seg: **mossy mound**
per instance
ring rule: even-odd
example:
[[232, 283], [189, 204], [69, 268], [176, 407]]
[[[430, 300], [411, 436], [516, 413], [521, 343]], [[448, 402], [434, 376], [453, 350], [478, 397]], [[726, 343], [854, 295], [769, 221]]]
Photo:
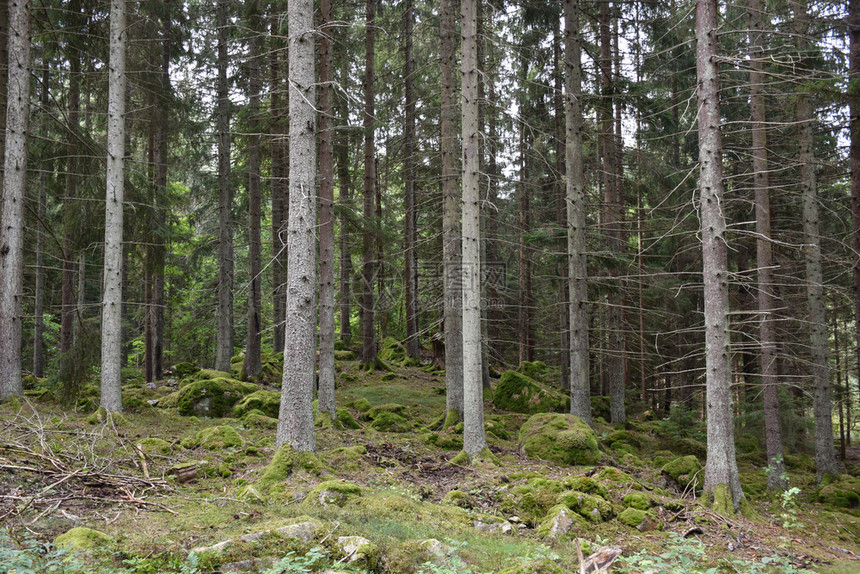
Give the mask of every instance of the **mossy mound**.
[[278, 392], [263, 390], [258, 390], [244, 397], [232, 408], [232, 416], [235, 418], [241, 418], [246, 414], [253, 410], [258, 411], [269, 417], [277, 419], [279, 414], [281, 396]]
[[544, 382], [544, 376], [548, 370], [546, 363], [539, 361], [523, 361], [518, 367], [517, 372], [537, 381]]
[[360, 413], [366, 413], [371, 410], [373, 406], [366, 398], [362, 397], [350, 402], [345, 405], [353, 408]]
[[574, 491], [569, 491], [559, 495], [557, 499], [557, 504], [563, 505], [583, 517], [592, 522], [601, 522], [607, 520], [612, 517], [614, 513], [611, 504], [602, 497], [598, 495], [592, 495]]
[[365, 418], [369, 420], [373, 420], [383, 413], [391, 413], [403, 417], [407, 417], [409, 413], [409, 408], [404, 405], [396, 403], [386, 403], [371, 407], [365, 412], [362, 418]]
[[279, 448], [263, 472], [259, 484], [262, 489], [270, 488], [282, 482], [293, 473], [302, 470], [310, 474], [318, 475], [327, 470], [318, 457], [314, 453], [300, 452], [286, 445]]
[[387, 550], [381, 560], [384, 572], [403, 574], [413, 574], [419, 571], [428, 571], [423, 566], [428, 563], [434, 564], [437, 568], [432, 571], [444, 572], [445, 563], [448, 562], [447, 549], [442, 543], [435, 539], [424, 539], [422, 540], [407, 540]]
[[348, 502], [353, 499], [361, 496], [362, 490], [360, 486], [350, 482], [335, 480], [321, 482], [310, 492], [302, 504], [306, 505], [327, 507], [332, 505], [342, 507]]
[[608, 500], [608, 491], [603, 485], [592, 477], [582, 476], [575, 476], [565, 481], [565, 485], [570, 490], [576, 491], [588, 494], [594, 494]]
[[494, 390], [492, 400], [494, 404], [498, 409], [527, 414], [554, 412], [565, 412], [569, 410], [569, 397], [559, 390], [544, 385], [516, 371], [506, 371], [502, 375]]
[[673, 451], [683, 455], [694, 455], [701, 461], [705, 460], [707, 455], [707, 447], [705, 443], [691, 438], [682, 438], [671, 442], [671, 446]]
[[587, 521], [580, 514], [563, 504], [559, 504], [550, 508], [546, 516], [537, 527], [536, 532], [540, 538], [549, 539], [557, 539], [567, 535], [573, 530], [579, 531], [588, 527]]
[[614, 445], [617, 443], [623, 443], [635, 449], [641, 448], [641, 444], [639, 438], [632, 432], [625, 430], [615, 430], [602, 439], [601, 442], [606, 445]]
[[234, 427], [227, 425], [220, 425], [206, 428], [197, 433], [195, 437], [196, 445], [211, 450], [219, 450], [232, 447], [237, 448], [243, 445], [244, 441]]
[[138, 448], [145, 454], [150, 455], [154, 454], [163, 455], [170, 455], [173, 450], [173, 445], [165, 440], [158, 438], [153, 437], [144, 439], [137, 443]]
[[[176, 397], [176, 406], [180, 415], [187, 416], [222, 417], [228, 414], [236, 403], [245, 396], [254, 392], [258, 389], [256, 385], [225, 377], [217, 377], [209, 379], [198, 380], [180, 388]], [[167, 398], [166, 396], [160, 403], [162, 406]]]
[[596, 436], [593, 430], [580, 418], [567, 414], [542, 413], [534, 415], [525, 422], [519, 431], [519, 444], [522, 451], [529, 456], [561, 464], [576, 465], [594, 465], [601, 457]]
[[651, 506], [650, 500], [643, 493], [635, 492], [626, 495], [623, 499], [623, 503], [629, 508], [641, 510], [648, 510]]
[[378, 358], [388, 363], [393, 363], [402, 364], [408, 357], [408, 356], [405, 346], [398, 340], [390, 336], [388, 336], [383, 340], [378, 354]]
[[443, 497], [442, 502], [444, 504], [450, 504], [461, 508], [468, 509], [472, 508], [473, 504], [472, 498], [465, 492], [456, 489], [450, 491]]
[[421, 438], [426, 444], [435, 446], [445, 450], [462, 450], [463, 446], [463, 436], [454, 432], [445, 431], [447, 432], [425, 434], [421, 435]]
[[356, 359], [356, 353], [351, 350], [339, 350], [335, 349], [334, 352], [334, 359], [337, 361], [352, 361]]
[[703, 468], [697, 457], [693, 455], [688, 455], [676, 459], [666, 464], [661, 468], [661, 472], [669, 477], [682, 488], [686, 488], [692, 484], [697, 491], [704, 487], [704, 473]]
[[657, 525], [657, 517], [653, 512], [636, 508], [629, 507], [622, 512], [618, 517], [618, 521], [632, 528], [643, 530], [647, 528], [650, 530], [655, 528], [650, 528], [646, 525], [650, 524]]
[[269, 416], [258, 410], [252, 410], [244, 414], [244, 415], [241, 419], [244, 425], [251, 428], [270, 429], [276, 429], [279, 421], [275, 418]]
[[412, 424], [404, 417], [392, 412], [382, 411], [373, 420], [371, 427], [381, 432], [386, 432], [403, 433], [412, 430]]
[[838, 478], [820, 487], [815, 494], [815, 501], [841, 509], [857, 509], [860, 504], [860, 479], [846, 475], [840, 475]]
[[336, 411], [336, 419], [341, 429], [357, 429], [361, 428], [361, 426], [347, 409], [343, 408], [338, 408]]
[[325, 462], [336, 470], [357, 471], [363, 468], [363, 461], [367, 451], [364, 445], [357, 445], [353, 446], [337, 448], [324, 456]]
[[183, 362], [175, 365], [171, 368], [172, 373], [178, 378], [181, 379], [188, 377], [195, 374], [201, 370], [199, 366], [193, 363], [189, 362]]
[[485, 429], [487, 433], [503, 440], [507, 440], [510, 439], [510, 435], [504, 423], [496, 417], [488, 416], [485, 421]]
[[97, 530], [85, 527], [76, 527], [60, 535], [55, 539], [54, 543], [57, 547], [78, 550], [85, 550], [100, 547], [110, 543], [113, 539], [106, 534]]

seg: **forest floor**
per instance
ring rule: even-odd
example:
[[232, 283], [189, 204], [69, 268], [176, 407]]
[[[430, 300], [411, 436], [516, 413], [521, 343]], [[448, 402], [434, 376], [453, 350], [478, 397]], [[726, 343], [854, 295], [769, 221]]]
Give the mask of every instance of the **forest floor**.
[[[756, 515], [723, 517], [701, 505], [692, 488], [679, 486], [662, 472], [658, 453], [665, 457], [673, 444], [695, 444], [685, 425], [630, 423], [624, 450], [617, 445], [617, 431], [602, 423], [596, 425], [602, 459], [594, 466], [562, 466], [525, 456], [516, 434], [529, 415], [499, 411], [487, 400], [487, 420], [497, 431], [487, 435], [496, 460], [469, 467], [451, 462], [462, 445], [456, 430], [438, 431], [445, 406], [444, 374], [416, 367], [366, 373], [353, 361], [339, 361], [337, 400], [358, 429], [322, 423], [316, 430], [317, 456], [294, 464], [273, 482], [265, 477], [275, 455], [273, 419], [256, 413], [252, 418], [211, 418], [179, 415], [176, 408], [161, 408], [139, 401], [118, 418], [61, 408], [47, 392], [0, 404], [0, 572], [254, 572], [507, 573], [579, 573], [578, 547], [585, 558], [601, 552], [620, 555], [612, 567], [613, 572], [860, 572], [860, 512], [855, 491], [842, 509], [823, 502], [807, 455], [792, 455], [788, 473], [793, 492], [785, 497], [768, 493], [762, 461], [753, 455], [739, 455], [743, 484]], [[576, 490], [582, 510], [589, 501], [595, 506], [566, 524], [551, 523], [560, 499]], [[631, 495], [642, 495], [647, 516], [636, 528], [618, 519], [631, 503]], [[77, 526], [97, 530], [70, 544], [84, 549], [69, 555], [56, 538]], [[404, 415], [392, 425], [380, 425], [367, 417], [366, 404]], [[860, 448], [853, 447], [846, 462], [847, 475], [860, 474]], [[153, 396], [165, 397], [172, 388], [153, 390]]]

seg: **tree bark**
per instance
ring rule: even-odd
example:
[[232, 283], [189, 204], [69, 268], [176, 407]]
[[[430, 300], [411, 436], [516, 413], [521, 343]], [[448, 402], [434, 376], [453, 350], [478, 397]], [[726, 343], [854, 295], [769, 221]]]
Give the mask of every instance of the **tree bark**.
[[111, 0], [107, 152], [104, 266], [102, 317], [101, 396], [100, 406], [109, 412], [122, 411], [121, 390], [122, 327], [121, 329], [123, 260], [122, 256], [124, 183], [126, 85], [125, 54], [127, 37], [125, 0]]
[[22, 324], [24, 204], [26, 188], [27, 158], [27, 134], [29, 115], [29, 98], [30, 92], [29, 55], [31, 15], [29, 2], [25, 0], [10, 0], [8, 5], [9, 21], [9, 62], [2, 201], [0, 212], [0, 400], [22, 394]]
[[457, 115], [455, 60], [456, 45], [455, 10], [453, 0], [442, 0], [440, 4], [440, 48], [441, 52], [440, 69], [441, 116], [440, 121], [442, 183], [443, 267], [444, 326], [446, 382], [446, 425], [454, 424], [463, 418], [463, 366], [461, 261], [460, 206], [459, 180], [457, 166], [457, 157], [459, 150], [457, 131]]
[[270, 88], [271, 126], [270, 135], [272, 184], [271, 201], [272, 222], [271, 233], [272, 249], [271, 270], [272, 274], [273, 320], [272, 348], [276, 352], [281, 352], [284, 347], [284, 324], [286, 300], [285, 284], [286, 280], [286, 263], [285, 239], [288, 205], [288, 149], [284, 108], [286, 104], [282, 102], [283, 88], [281, 65], [282, 44], [280, 26], [280, 14], [272, 12], [271, 19], [270, 78]]
[[407, 0], [404, 16], [404, 57], [405, 63], [404, 80], [405, 113], [404, 138], [404, 161], [403, 165], [405, 217], [404, 234], [404, 288], [406, 323], [406, 348], [410, 357], [419, 358], [420, 343], [418, 331], [417, 272], [417, 258], [416, 241], [417, 237], [415, 195], [415, 175], [414, 164], [415, 144], [416, 104], [414, 92], [413, 29], [414, 13], [413, 0]]
[[[50, 158], [41, 158], [43, 166], [39, 173], [36, 236], [36, 260], [34, 300], [33, 353], [33, 375], [40, 378], [44, 376], [44, 323], [43, 319], [45, 291], [45, 240], [46, 230], [45, 226], [47, 193], [47, 173], [52, 170]], [[41, 110], [41, 136], [46, 137], [48, 132], [47, 127], [47, 111], [50, 104], [49, 85], [50, 78], [49, 64], [46, 60], [42, 74], [40, 102]]]
[[[349, 167], [349, 136], [346, 129], [341, 129], [335, 144], [336, 149], [339, 193], [339, 201], [342, 211], [339, 233], [340, 259], [340, 339], [348, 345], [352, 342], [352, 328], [351, 324], [352, 304], [352, 295], [351, 290], [353, 271], [353, 267], [351, 251], [351, 223], [348, 214], [352, 207], [352, 183]], [[346, 99], [340, 99], [338, 107], [338, 113], [341, 123], [341, 128], [345, 128], [348, 124], [348, 115]], [[341, 76], [342, 85], [348, 78], [348, 74], [345, 70]]]
[[334, 170], [333, 147], [333, 61], [331, 35], [332, 31], [331, 0], [321, 0], [320, 6], [321, 18], [319, 49], [320, 54], [319, 125], [319, 142], [320, 248], [320, 261], [319, 265], [320, 281], [319, 315], [320, 327], [318, 413], [328, 413], [334, 420], [336, 416], [335, 397], [335, 374], [334, 351], [335, 327], [334, 265], [334, 241], [333, 180]]
[[[857, 367], [860, 372], [860, 0], [849, 0], [848, 15], [849, 47], [849, 119], [850, 141], [849, 160], [851, 184], [852, 238], [852, 250], [854, 255], [853, 268], [853, 282], [855, 313], [855, 345], [857, 356]], [[858, 377], [858, 390], [860, 390], [860, 377]]]
[[579, 0], [564, 0], [565, 32], [565, 147], [567, 224], [567, 246], [570, 330], [569, 340], [570, 350], [570, 381], [571, 413], [592, 425], [592, 417], [590, 397], [587, 298], [586, 227], [587, 201], [582, 149], [583, 129], [581, 82], [581, 60], [580, 5]]
[[[839, 469], [835, 455], [832, 422], [832, 394], [830, 377], [829, 346], [826, 319], [826, 304], [823, 275], [814, 151], [814, 119], [810, 94], [802, 85], [797, 97], [796, 112], [799, 129], [798, 140], [798, 159], [800, 166], [800, 181], [803, 204], [803, 222], [807, 283], [807, 298], [809, 310], [811, 368], [814, 388], [813, 412], [814, 418], [816, 474], [819, 482], [827, 475], [839, 475]], [[805, 59], [809, 47], [806, 39], [809, 32], [809, 20], [806, 0], [799, 0], [793, 3], [795, 34], [800, 59]]]
[[261, 373], [262, 298], [261, 279], [262, 270], [261, 239], [260, 138], [260, 111], [262, 84], [261, 69], [261, 44], [262, 28], [260, 20], [260, 0], [253, 0], [250, 4], [249, 24], [251, 36], [249, 44], [249, 120], [250, 132], [248, 140], [249, 255], [249, 273], [246, 346], [243, 367], [243, 378], [249, 381]]
[[726, 223], [723, 211], [722, 148], [720, 127], [717, 22], [717, 0], [697, 0], [696, 7], [698, 130], [700, 172], [699, 193], [699, 213], [701, 229], [704, 295], [707, 430], [707, 457], [704, 489], [707, 496], [712, 499], [718, 512], [731, 514], [737, 510], [744, 495], [740, 484], [735, 451], [732, 412], [731, 377], [729, 354], [729, 314]]
[[766, 450], [768, 467], [772, 469], [768, 476], [768, 489], [783, 490], [787, 488], [779, 411], [776, 326], [775, 319], [776, 308], [774, 294], [771, 232], [770, 186], [768, 170], [768, 163], [763, 61], [764, 55], [763, 18], [761, 0], [750, 0], [748, 5], [750, 37], [750, 94], [753, 170], [753, 182], [755, 193], [756, 233], [757, 288], [759, 319], [759, 336], [763, 393]]
[[284, 362], [280, 411], [276, 441], [277, 446], [287, 445], [300, 452], [311, 452], [315, 450], [313, 411], [313, 390], [316, 362], [316, 347], [314, 339], [316, 330], [316, 196], [316, 112], [314, 42], [313, 2], [309, 0], [292, 0], [288, 8], [289, 35], [290, 143], [290, 200], [288, 234], [287, 308], [286, 312]]
[[230, 114], [229, 87], [227, 78], [228, 56], [227, 50], [228, 32], [227, 0], [219, 0], [217, 6], [218, 35], [217, 48], [217, 64], [218, 70], [216, 111], [217, 117], [218, 145], [219, 230], [218, 311], [217, 347], [215, 369], [219, 371], [230, 372], [233, 349], [234, 326], [233, 321], [233, 283], [234, 265], [233, 261], [232, 212], [233, 195], [229, 180], [231, 163], [230, 152]]
[[375, 236], [373, 224], [374, 212], [374, 186], [376, 179], [375, 166], [374, 121], [375, 123], [374, 98], [376, 0], [367, 0], [366, 9], [365, 65], [364, 84], [364, 176], [363, 199], [363, 227], [362, 310], [360, 319], [362, 327], [362, 361], [366, 367], [375, 366], [377, 359], [377, 347], [375, 335], [374, 289], [376, 267], [375, 256]]

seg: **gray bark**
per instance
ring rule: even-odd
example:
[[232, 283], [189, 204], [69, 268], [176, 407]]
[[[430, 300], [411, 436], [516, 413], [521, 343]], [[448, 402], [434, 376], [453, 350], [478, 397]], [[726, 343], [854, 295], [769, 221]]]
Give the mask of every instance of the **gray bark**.
[[699, 211], [701, 230], [704, 294], [705, 346], [707, 427], [707, 460], [705, 468], [705, 492], [710, 495], [719, 494], [717, 490], [724, 486], [728, 489], [735, 511], [744, 495], [740, 484], [735, 451], [732, 413], [731, 376], [729, 349], [729, 317], [726, 223], [722, 209], [723, 192], [722, 171], [722, 148], [720, 127], [717, 22], [717, 0], [697, 0], [696, 9], [698, 127], [700, 175], [699, 190]]
[[483, 405], [481, 314], [481, 263], [480, 230], [479, 177], [480, 165], [478, 119], [478, 89], [476, 0], [461, 0], [462, 44], [461, 77], [462, 81], [461, 102], [462, 127], [462, 324], [464, 429], [464, 450], [470, 458], [479, 455], [486, 447]]
[[299, 452], [312, 452], [315, 448], [313, 412], [313, 389], [316, 361], [316, 348], [314, 339], [316, 330], [316, 192], [316, 113], [313, 5], [312, 0], [292, 0], [288, 8], [289, 89], [290, 147], [290, 199], [288, 229], [287, 307], [286, 312], [284, 360], [281, 402], [276, 442], [277, 446], [288, 445]]
[[122, 300], [122, 257], [124, 181], [126, 83], [125, 58], [126, 38], [126, 0], [111, 0], [107, 150], [104, 265], [102, 310], [101, 379], [101, 397], [100, 406], [109, 412], [121, 411], [121, 381], [122, 335], [121, 322]]
[[565, 33], [565, 92], [566, 146], [565, 150], [567, 221], [569, 308], [570, 321], [570, 381], [571, 413], [591, 424], [592, 418], [590, 398], [588, 320], [587, 311], [586, 222], [587, 209], [582, 144], [583, 121], [581, 102], [581, 49], [579, 0], [564, 0]]
[[22, 393], [22, 316], [24, 205], [26, 186], [27, 156], [27, 138], [30, 86], [29, 63], [30, 25], [31, 19], [29, 3], [25, 0], [11, 0], [8, 5], [9, 23], [9, 35], [8, 50], [9, 62], [2, 201], [0, 212], [0, 400]]
[[[45, 279], [44, 255], [46, 230], [44, 225], [46, 214], [46, 198], [47, 172], [51, 170], [49, 158], [42, 158], [43, 167], [40, 171], [39, 175], [36, 238], [36, 265], [33, 340], [33, 375], [37, 377], [44, 377], [44, 326], [43, 315], [44, 311]], [[42, 137], [47, 135], [47, 111], [50, 104], [50, 100], [48, 88], [50, 79], [48, 62], [47, 61], [42, 74], [42, 87], [40, 101], [42, 112]]]
[[[814, 119], [810, 94], [802, 87], [796, 101], [796, 115], [799, 128], [798, 139], [798, 161], [800, 165], [800, 182], [803, 205], [803, 222], [807, 284], [807, 298], [809, 310], [811, 368], [814, 388], [813, 412], [814, 418], [816, 474], [819, 482], [827, 475], [839, 475], [839, 469], [835, 453], [832, 423], [832, 408], [828, 336], [826, 322], [826, 303], [824, 288], [815, 165], [813, 128]], [[806, 0], [793, 1], [795, 34], [799, 55], [803, 59], [808, 48], [809, 21]]]
[[755, 192], [757, 273], [761, 370], [763, 391], [766, 449], [768, 465], [772, 470], [768, 476], [768, 488], [783, 490], [787, 488], [779, 412], [776, 323], [775, 318], [776, 309], [772, 266], [771, 219], [767, 143], [763, 63], [764, 49], [762, 5], [761, 0], [750, 0], [748, 5], [750, 37], [750, 91], [753, 167], [753, 183]]
[[405, 62], [404, 79], [405, 117], [404, 136], [404, 207], [405, 211], [404, 224], [404, 288], [406, 323], [406, 349], [411, 357], [418, 358], [420, 344], [418, 332], [417, 271], [417, 251], [416, 247], [417, 233], [416, 220], [414, 155], [415, 149], [416, 106], [413, 77], [414, 73], [413, 46], [413, 30], [414, 12], [412, 0], [408, 0], [404, 14], [404, 58]]
[[440, 130], [441, 134], [443, 247], [443, 264], [444, 326], [446, 381], [446, 422], [462, 419], [464, 414], [463, 396], [462, 293], [460, 283], [461, 272], [460, 199], [457, 165], [458, 139], [456, 127], [457, 113], [455, 64], [456, 38], [454, 5], [453, 0], [442, 0], [440, 25], [441, 57], [440, 67], [441, 113]]
[[230, 158], [229, 89], [227, 78], [227, 49], [228, 35], [227, 0], [219, 0], [217, 7], [218, 32], [217, 53], [218, 78], [217, 83], [218, 176], [219, 198], [219, 248], [218, 303], [217, 318], [218, 322], [215, 370], [230, 372], [230, 359], [232, 358], [234, 329], [233, 318], [233, 278], [234, 272], [232, 226], [232, 206], [233, 198], [232, 189], [229, 182], [231, 162]]
[[375, 333], [374, 282], [376, 267], [374, 248], [375, 240], [372, 223], [374, 215], [374, 189], [376, 178], [374, 131], [374, 97], [376, 0], [366, 0], [365, 70], [363, 88], [365, 98], [363, 123], [365, 132], [364, 137], [363, 223], [362, 300], [360, 318], [362, 334], [362, 361], [367, 366], [375, 366], [377, 359], [377, 349]]

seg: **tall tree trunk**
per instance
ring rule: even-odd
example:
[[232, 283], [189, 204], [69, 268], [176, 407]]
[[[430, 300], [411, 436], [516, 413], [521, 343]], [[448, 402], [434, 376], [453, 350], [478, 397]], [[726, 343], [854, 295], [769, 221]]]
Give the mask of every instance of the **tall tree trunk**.
[[[561, 20], [555, 19], [553, 26], [553, 38], [552, 42], [553, 52], [553, 92], [555, 155], [555, 166], [556, 218], [559, 229], [566, 228], [565, 152], [564, 138], [565, 120], [563, 83]], [[563, 390], [569, 391], [570, 372], [569, 321], [569, 291], [566, 262], [560, 263], [558, 289], [558, 298], [561, 309], [559, 316], [559, 357], [561, 365], [561, 385]]]
[[250, 132], [248, 140], [249, 253], [249, 275], [246, 344], [242, 378], [246, 380], [254, 379], [261, 373], [262, 297], [261, 281], [262, 267], [261, 242], [261, 198], [260, 181], [261, 177], [260, 142], [260, 108], [262, 85], [262, 80], [260, 67], [262, 27], [260, 21], [260, 0], [252, 0], [249, 7], [249, 24], [251, 36], [249, 44], [249, 98]]
[[109, 412], [122, 411], [121, 390], [122, 327], [121, 323], [122, 303], [122, 259], [124, 179], [126, 85], [125, 54], [127, 37], [125, 0], [111, 0], [108, 112], [105, 231], [103, 292], [102, 296], [101, 393], [100, 406]]
[[723, 211], [722, 152], [719, 101], [717, 18], [717, 0], [697, 0], [696, 7], [698, 130], [700, 174], [699, 193], [703, 268], [707, 421], [707, 460], [705, 468], [705, 493], [712, 500], [716, 511], [725, 514], [733, 514], [739, 507], [744, 495], [740, 484], [735, 451], [732, 412], [731, 377], [729, 354], [729, 313], [726, 223]]
[[[52, 170], [51, 161], [48, 157], [41, 158], [43, 166], [39, 173], [36, 237], [36, 260], [34, 300], [33, 355], [33, 375], [40, 378], [44, 376], [44, 323], [43, 319], [45, 288], [45, 238], [46, 230], [45, 226], [47, 193], [47, 173]], [[50, 62], [46, 59], [42, 73], [40, 102], [41, 110], [41, 133], [43, 137], [47, 136], [47, 111], [50, 104], [49, 86], [50, 76]]]
[[[849, 43], [849, 114], [850, 146], [849, 157], [850, 163], [852, 227], [852, 250], [854, 255], [853, 268], [853, 282], [855, 313], [855, 344], [857, 356], [857, 367], [860, 372], [860, 0], [849, 0], [848, 15]], [[858, 376], [858, 390], [860, 390], [860, 376]]]
[[519, 81], [521, 90], [519, 132], [519, 183], [517, 192], [519, 213], [518, 246], [519, 277], [518, 306], [519, 363], [533, 360], [533, 349], [531, 315], [532, 298], [531, 285], [531, 257], [526, 244], [526, 239], [530, 229], [530, 210], [528, 182], [528, 172], [529, 164], [527, 154], [532, 144], [529, 136], [528, 113], [526, 109], [526, 87], [529, 63], [524, 53], [520, 58], [519, 71]]
[[457, 131], [457, 117], [458, 113], [456, 97], [455, 55], [456, 49], [455, 9], [453, 0], [442, 0], [440, 4], [440, 49], [441, 53], [440, 68], [440, 84], [441, 115], [440, 122], [442, 183], [443, 267], [444, 325], [446, 379], [446, 415], [445, 426], [456, 423], [463, 418], [462, 290], [460, 280], [461, 274], [460, 199], [457, 160], [459, 149]]
[[280, 26], [280, 13], [271, 13], [271, 39], [269, 73], [270, 82], [271, 130], [270, 138], [272, 182], [271, 189], [271, 202], [272, 222], [271, 233], [272, 249], [271, 270], [272, 274], [273, 320], [272, 348], [276, 352], [282, 352], [284, 345], [284, 324], [286, 300], [285, 281], [286, 269], [285, 260], [286, 228], [288, 193], [288, 157], [286, 127], [284, 119], [284, 104], [282, 100], [282, 87], [281, 56], [282, 50]]
[[315, 235], [316, 215], [316, 110], [315, 82], [313, 0], [292, 0], [288, 8], [289, 41], [290, 137], [290, 201], [288, 231], [288, 260], [287, 301], [283, 377], [280, 410], [276, 441], [277, 446], [288, 445], [298, 452], [312, 452], [315, 448], [313, 412], [313, 390], [316, 362], [316, 347], [314, 339], [316, 330], [316, 239]]
[[319, 126], [320, 138], [319, 142], [320, 246], [320, 260], [319, 264], [320, 282], [319, 315], [320, 327], [318, 412], [329, 414], [333, 420], [336, 416], [335, 397], [335, 372], [334, 355], [335, 319], [334, 266], [335, 262], [334, 245], [333, 177], [334, 173], [333, 144], [333, 61], [331, 35], [332, 29], [331, 0], [321, 0], [320, 6], [321, 18], [319, 49], [320, 53]]
[[234, 326], [233, 321], [233, 278], [234, 272], [232, 211], [233, 195], [229, 180], [231, 163], [230, 152], [230, 114], [229, 87], [227, 77], [228, 58], [227, 45], [229, 36], [228, 31], [227, 0], [219, 0], [217, 6], [218, 35], [217, 48], [217, 63], [218, 71], [216, 108], [218, 137], [218, 184], [219, 192], [218, 313], [217, 347], [215, 369], [219, 371], [230, 372], [233, 349]]
[[[798, 92], [796, 107], [797, 121], [799, 127], [798, 142], [798, 156], [803, 205], [803, 220], [807, 285], [807, 298], [809, 310], [811, 368], [814, 385], [813, 412], [814, 416], [816, 473], [819, 482], [827, 475], [839, 475], [839, 470], [834, 449], [832, 421], [832, 407], [828, 337], [826, 321], [826, 305], [821, 255], [815, 158], [813, 150], [814, 142], [813, 128], [814, 120], [810, 95], [803, 85]], [[798, 0], [793, 3], [795, 34], [800, 59], [806, 59], [808, 48], [809, 21], [806, 0]]]
[[481, 322], [481, 280], [479, 174], [480, 166], [478, 119], [478, 88], [476, 0], [461, 0], [462, 42], [461, 78], [462, 142], [462, 281], [463, 287], [462, 304], [464, 423], [463, 439], [465, 453], [472, 459], [480, 455], [487, 445], [484, 425], [483, 400]]
[[592, 420], [590, 396], [587, 297], [586, 228], [587, 201], [583, 160], [583, 128], [581, 82], [580, 0], [564, 0], [565, 32], [565, 142], [568, 274], [570, 330], [569, 340], [570, 350], [570, 412], [590, 424]]
[[413, 31], [414, 11], [413, 0], [407, 0], [404, 15], [404, 58], [405, 62], [404, 79], [405, 114], [404, 137], [404, 165], [403, 163], [405, 217], [404, 238], [404, 286], [406, 325], [406, 348], [410, 357], [419, 358], [420, 343], [418, 331], [417, 272], [417, 259], [416, 240], [417, 236], [415, 194], [415, 174], [414, 163], [415, 145], [416, 105], [414, 88]]
[[364, 173], [363, 200], [363, 223], [362, 310], [360, 319], [362, 327], [362, 361], [366, 367], [375, 366], [377, 359], [377, 348], [375, 334], [374, 292], [374, 283], [376, 267], [375, 256], [375, 235], [372, 223], [374, 215], [375, 154], [374, 133], [375, 114], [374, 99], [376, 0], [366, 0], [365, 70], [364, 79]]
[[773, 263], [771, 235], [770, 185], [768, 171], [768, 164], [763, 61], [764, 55], [763, 18], [761, 0], [750, 0], [748, 5], [750, 37], [750, 94], [753, 170], [753, 183], [755, 192], [757, 284], [762, 385], [763, 391], [765, 434], [768, 465], [772, 470], [768, 476], [768, 488], [784, 490], [787, 486], [783, 456], [778, 389], [776, 324], [775, 317], [776, 310], [772, 267]]
[[[349, 167], [349, 134], [345, 127], [349, 124], [346, 98], [341, 98], [337, 107], [341, 125], [335, 145], [335, 151], [337, 158], [337, 165], [339, 192], [339, 199], [342, 214], [339, 233], [340, 259], [340, 340], [349, 345], [352, 340], [351, 316], [352, 312], [352, 297], [351, 290], [353, 270], [350, 239], [351, 235], [351, 226], [349, 214], [352, 207], [352, 200], [351, 179]], [[345, 89], [349, 74], [345, 71], [347, 59], [343, 57], [344, 69], [341, 75], [341, 82]]]
[[9, 13], [9, 62], [3, 187], [0, 214], [0, 326], [0, 400], [22, 393], [22, 324], [24, 204], [26, 187], [27, 157], [27, 133], [29, 114], [30, 76], [29, 78], [30, 6], [26, 0], [10, 0], [8, 7]]

